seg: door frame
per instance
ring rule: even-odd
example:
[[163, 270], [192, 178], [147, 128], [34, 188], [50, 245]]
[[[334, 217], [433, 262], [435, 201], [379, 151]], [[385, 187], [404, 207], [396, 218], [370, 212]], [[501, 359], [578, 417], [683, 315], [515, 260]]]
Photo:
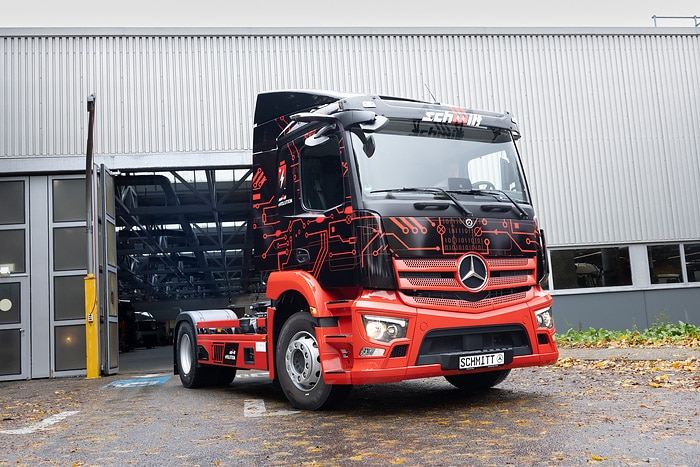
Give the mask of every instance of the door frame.
[[[24, 271], [15, 273], [9, 272], [0, 276], [0, 284], [7, 284], [18, 283], [20, 288], [19, 295], [19, 322], [0, 324], [0, 331], [17, 330], [19, 334], [19, 373], [0, 375], [0, 381], [27, 379], [31, 377], [32, 366], [31, 349], [30, 274], [31, 268], [29, 251], [30, 247], [30, 234], [29, 229], [30, 223], [29, 214], [29, 177], [1, 177], [0, 181], [4, 182], [15, 181], [22, 181], [24, 192], [24, 223], [0, 225], [0, 230], [6, 231], [11, 230], [24, 230]], [[10, 309], [14, 304], [6, 297], [0, 297], [0, 300], [4, 299], [8, 301], [2, 303], [1, 307]]]

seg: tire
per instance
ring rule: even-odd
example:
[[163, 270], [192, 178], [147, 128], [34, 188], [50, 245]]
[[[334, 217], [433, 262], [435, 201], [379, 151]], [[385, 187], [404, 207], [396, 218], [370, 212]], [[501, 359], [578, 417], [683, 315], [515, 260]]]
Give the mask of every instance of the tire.
[[504, 381], [509, 374], [511, 370], [496, 370], [498, 371], [493, 371], [478, 373], [464, 374], [445, 376], [445, 379], [450, 383], [461, 390], [466, 391], [475, 391], [488, 389], [499, 384]]
[[320, 410], [334, 407], [345, 399], [352, 389], [352, 385], [330, 385], [325, 383], [323, 379], [319, 348], [315, 333], [315, 323], [312, 317], [306, 312], [300, 312], [291, 316], [284, 324], [279, 335], [275, 356], [276, 370], [282, 391], [291, 404], [296, 408], [306, 410]]
[[230, 385], [234, 379], [236, 374], [236, 368], [220, 366], [212, 367], [206, 369], [211, 371], [211, 385], [218, 387], [225, 387]]
[[193, 326], [188, 322], [183, 322], [178, 329], [177, 338], [177, 348], [176, 353], [178, 372], [183, 386], [187, 388], [197, 388], [206, 386], [211, 384], [213, 372], [216, 368], [199, 366], [197, 362], [197, 352], [196, 335]]

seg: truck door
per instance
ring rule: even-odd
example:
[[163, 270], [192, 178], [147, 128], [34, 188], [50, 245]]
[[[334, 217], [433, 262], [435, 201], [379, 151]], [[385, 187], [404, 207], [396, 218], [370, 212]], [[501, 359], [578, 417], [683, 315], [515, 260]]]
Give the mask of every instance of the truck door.
[[349, 194], [348, 165], [344, 157], [341, 133], [329, 134], [326, 141], [319, 145], [309, 146], [302, 145], [299, 161], [299, 202], [296, 206], [297, 217], [303, 230], [303, 235], [293, 236], [295, 251], [309, 252], [308, 261], [305, 266], [324, 286], [340, 286], [354, 283], [353, 276], [356, 270], [356, 240], [353, 232], [351, 198]]

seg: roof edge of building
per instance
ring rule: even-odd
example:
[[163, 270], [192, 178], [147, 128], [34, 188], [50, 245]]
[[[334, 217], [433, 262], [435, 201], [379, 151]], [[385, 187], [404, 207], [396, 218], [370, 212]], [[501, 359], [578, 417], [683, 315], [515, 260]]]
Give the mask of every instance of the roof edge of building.
[[106, 37], [123, 36], [127, 37], [140, 36], [310, 36], [399, 35], [502, 35], [507, 36], [532, 35], [700, 35], [700, 27], [487, 27], [359, 27], [176, 27], [48, 27], [0, 28], [0, 37], [51, 37], [96, 36]]

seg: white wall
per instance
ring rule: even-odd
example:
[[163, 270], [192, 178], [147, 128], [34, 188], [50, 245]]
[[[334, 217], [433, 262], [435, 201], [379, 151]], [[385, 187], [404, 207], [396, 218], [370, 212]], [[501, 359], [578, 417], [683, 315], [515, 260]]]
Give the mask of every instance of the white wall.
[[[250, 151], [255, 93], [276, 88], [328, 88], [342, 91], [371, 92], [437, 100], [465, 107], [512, 111], [519, 120], [523, 134], [521, 147], [540, 218], [551, 246], [691, 240], [700, 238], [700, 182], [700, 30], [688, 29], [497, 30], [447, 28], [426, 30], [351, 29], [339, 32], [330, 30], [118, 30], [0, 30], [0, 159], [5, 158], [4, 170], [22, 171], [22, 160], [73, 160], [84, 157], [86, 136], [86, 97], [97, 93], [96, 156], [110, 160], [114, 168], [166, 158], [173, 166], [206, 160], [207, 153], [239, 159]], [[33, 164], [31, 170], [40, 170], [48, 164]]]

